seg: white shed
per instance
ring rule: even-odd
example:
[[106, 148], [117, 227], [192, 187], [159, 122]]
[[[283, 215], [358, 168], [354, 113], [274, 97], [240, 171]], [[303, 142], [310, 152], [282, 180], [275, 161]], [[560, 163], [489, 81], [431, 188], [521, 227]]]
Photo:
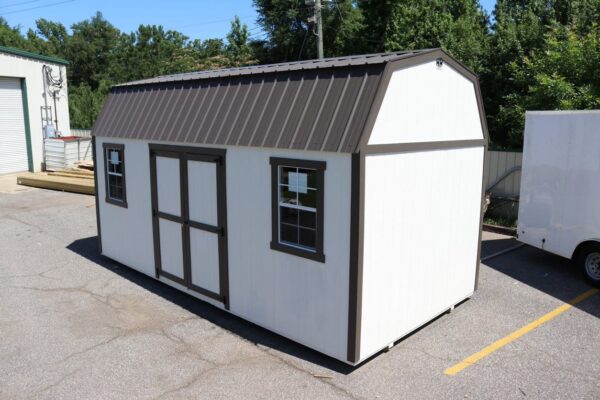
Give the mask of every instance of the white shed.
[[38, 171], [42, 169], [44, 160], [44, 139], [49, 131], [52, 134], [58, 132], [65, 136], [69, 136], [70, 127], [66, 77], [67, 61], [53, 57], [36, 54], [17, 49], [0, 46], [0, 174], [27, 171]]
[[357, 56], [181, 74], [138, 81], [113, 87], [93, 131], [96, 155], [98, 231], [101, 254], [252, 322], [349, 364], [358, 364], [472, 295], [477, 282], [482, 204], [482, 177], [487, 137], [484, 112], [476, 76], [440, 49], [420, 51]]

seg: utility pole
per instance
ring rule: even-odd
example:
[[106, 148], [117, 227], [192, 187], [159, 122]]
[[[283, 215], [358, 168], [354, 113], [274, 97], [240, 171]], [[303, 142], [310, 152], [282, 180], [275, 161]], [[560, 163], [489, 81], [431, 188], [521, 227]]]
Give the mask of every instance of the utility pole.
[[[324, 59], [323, 42], [323, 36], [322, 15], [322, 0], [305, 0], [305, 4], [310, 5], [314, 5], [314, 16], [308, 19], [309, 22], [313, 22], [316, 26], [316, 33], [313, 29], [313, 32], [317, 38], [317, 54], [319, 59]], [[323, 0], [324, 1], [328, 0]]]
[[321, 0], [315, 0], [315, 20], [317, 27], [317, 52], [319, 60], [324, 58], [323, 45], [323, 28], [322, 24], [321, 5]]

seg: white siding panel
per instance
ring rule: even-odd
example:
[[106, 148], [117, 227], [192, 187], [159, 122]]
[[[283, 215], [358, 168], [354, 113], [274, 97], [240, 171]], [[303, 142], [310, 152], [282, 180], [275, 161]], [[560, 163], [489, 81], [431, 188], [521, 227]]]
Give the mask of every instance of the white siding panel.
[[28, 170], [28, 161], [22, 97], [21, 84], [20, 79], [0, 78], [0, 174], [24, 171]]
[[182, 224], [159, 218], [160, 241], [161, 259], [161, 270], [165, 271], [177, 277], [184, 278], [183, 269]]
[[[155, 270], [153, 245], [152, 216], [149, 164], [149, 151], [147, 143], [133, 140], [112, 140], [98, 137], [96, 141], [98, 181], [98, 194], [102, 240], [102, 253], [109, 257], [150, 276], [154, 276]], [[104, 169], [104, 162], [102, 142], [111, 143], [121, 143], [125, 145], [125, 166], [128, 209], [108, 203], [104, 200], [106, 196]]]
[[422, 325], [461, 300], [471, 295], [474, 289], [479, 230], [483, 160], [483, 148], [472, 148], [366, 156], [364, 255], [361, 360]]
[[220, 289], [219, 282], [219, 266], [218, 235], [214, 233], [191, 228], [190, 233], [191, 265], [192, 283], [198, 286], [209, 290], [215, 293], [219, 293]]
[[157, 183], [158, 205], [158, 210], [176, 216], [181, 216], [181, 200], [180, 177], [180, 162], [178, 158], [174, 158], [157, 156], [156, 159]]
[[[345, 360], [347, 347], [350, 223], [350, 199], [351, 159], [349, 154], [342, 154], [245, 148], [229, 148], [227, 155], [227, 181], [231, 311], [249, 320], [334, 357]], [[325, 172], [324, 219], [324, 252], [327, 263], [321, 263], [272, 250], [268, 247], [271, 240], [271, 171], [269, 163], [269, 156], [305, 159], [328, 162]]]
[[474, 84], [447, 64], [439, 69], [435, 61], [393, 72], [369, 141], [369, 145], [380, 144], [422, 142], [451, 140], [482, 139], [483, 133]]
[[[351, 157], [347, 154], [227, 147], [226, 161], [229, 277], [230, 285], [230, 312], [336, 358], [345, 360], [347, 347], [350, 225], [350, 203]], [[315, 160], [328, 162], [325, 173], [324, 248], [326, 263], [321, 263], [270, 249], [271, 233], [271, 171], [269, 161], [270, 156]], [[97, 137], [97, 147], [100, 155], [103, 142], [124, 143], [128, 209], [108, 204], [104, 200], [104, 185], [102, 173], [99, 186], [100, 214], [102, 234], [103, 254], [154, 277], [148, 141], [113, 139]], [[102, 157], [98, 157], [98, 171], [103, 171]]]
[[212, 162], [188, 161], [189, 201], [189, 208], [190, 220], [216, 226], [218, 225], [217, 202], [217, 197], [216, 164]]

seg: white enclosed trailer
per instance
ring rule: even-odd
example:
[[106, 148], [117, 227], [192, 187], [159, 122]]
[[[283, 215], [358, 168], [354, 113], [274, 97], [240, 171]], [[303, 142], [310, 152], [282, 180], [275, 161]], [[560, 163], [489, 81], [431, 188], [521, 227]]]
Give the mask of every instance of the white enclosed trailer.
[[518, 236], [520, 241], [566, 258], [573, 259], [590, 282], [596, 285], [600, 284], [600, 208], [597, 203], [600, 196], [600, 111], [537, 111], [526, 113], [523, 159], [518, 224]]
[[401, 53], [369, 55], [174, 75], [114, 86], [93, 130], [96, 156], [98, 229], [102, 254], [241, 317], [340, 360], [356, 365], [471, 296], [476, 288], [480, 239], [483, 165], [487, 136], [477, 77], [441, 50]]

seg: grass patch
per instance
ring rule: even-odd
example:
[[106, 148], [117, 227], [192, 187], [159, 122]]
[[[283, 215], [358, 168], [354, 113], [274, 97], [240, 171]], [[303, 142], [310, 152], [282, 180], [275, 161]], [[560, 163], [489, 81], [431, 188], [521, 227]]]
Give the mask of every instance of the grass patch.
[[486, 224], [505, 227], [516, 228], [517, 226], [517, 219], [515, 218], [497, 217], [485, 217], [483, 222]]

